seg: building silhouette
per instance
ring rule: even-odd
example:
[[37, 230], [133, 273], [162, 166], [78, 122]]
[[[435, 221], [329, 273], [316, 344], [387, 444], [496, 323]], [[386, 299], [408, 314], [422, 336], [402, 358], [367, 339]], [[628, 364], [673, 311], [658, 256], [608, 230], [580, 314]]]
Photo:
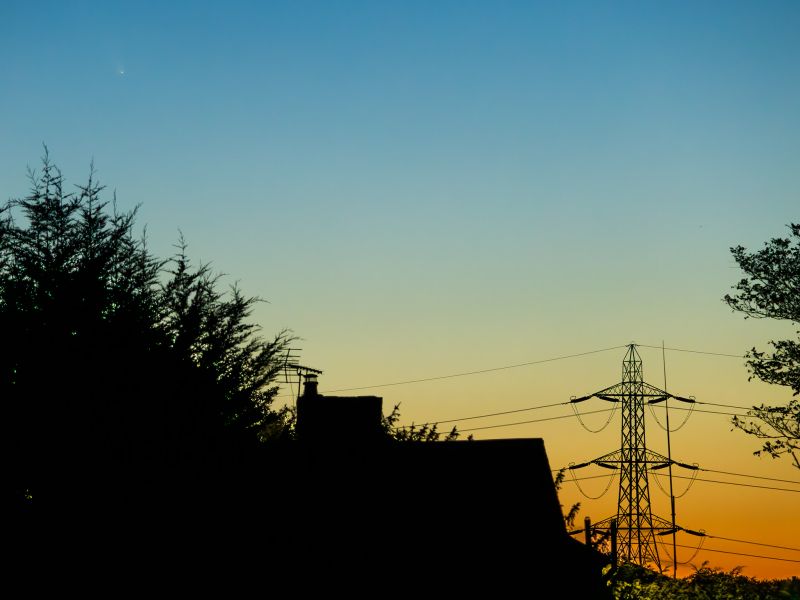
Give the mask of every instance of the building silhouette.
[[392, 441], [381, 427], [382, 399], [374, 396], [334, 397], [320, 395], [312, 376], [297, 403], [297, 440], [286, 449], [285, 464], [292, 505], [296, 509], [293, 527], [309, 542], [302, 551], [303, 560], [313, 571], [323, 565], [341, 573], [354, 564], [373, 573], [389, 571], [428, 590], [474, 592], [479, 588], [503, 595], [561, 589], [563, 596], [601, 598], [608, 592], [601, 572], [610, 560], [568, 535], [542, 438], [425, 442]]

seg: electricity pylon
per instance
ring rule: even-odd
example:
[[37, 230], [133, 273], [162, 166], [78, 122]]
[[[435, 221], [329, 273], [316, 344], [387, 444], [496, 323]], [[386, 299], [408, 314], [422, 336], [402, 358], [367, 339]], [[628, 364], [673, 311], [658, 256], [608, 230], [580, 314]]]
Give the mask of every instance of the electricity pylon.
[[571, 399], [574, 404], [595, 397], [607, 401], [621, 404], [621, 445], [619, 449], [587, 462], [570, 466], [573, 470], [593, 464], [605, 468], [619, 470], [619, 488], [617, 514], [597, 522], [593, 527], [594, 531], [611, 532], [612, 521], [616, 520], [617, 539], [616, 543], [618, 560], [643, 566], [654, 565], [660, 572], [662, 568], [655, 536], [673, 534], [678, 530], [697, 533], [675, 525], [674, 509], [671, 522], [652, 514], [648, 481], [649, 471], [670, 467], [670, 480], [672, 464], [696, 470], [697, 466], [680, 463], [646, 448], [644, 405], [665, 401], [671, 398], [692, 404], [694, 400], [673, 395], [643, 381], [642, 361], [634, 344], [630, 344], [622, 365], [622, 382], [583, 397]]

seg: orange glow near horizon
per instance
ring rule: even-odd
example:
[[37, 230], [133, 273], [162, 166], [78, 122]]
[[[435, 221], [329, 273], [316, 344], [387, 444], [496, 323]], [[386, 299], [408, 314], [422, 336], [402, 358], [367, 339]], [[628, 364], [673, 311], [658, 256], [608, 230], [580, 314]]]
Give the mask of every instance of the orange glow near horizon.
[[[701, 467], [692, 482], [692, 471], [673, 467], [677, 526], [708, 534], [702, 539], [680, 531], [676, 536], [680, 577], [685, 577], [704, 565], [728, 571], [740, 566], [743, 575], [760, 579], [784, 579], [800, 574], [800, 523], [795, 517], [800, 496], [800, 473], [787, 458], [754, 457], [759, 441], [732, 427], [730, 413], [743, 413], [747, 407], [762, 402], [780, 403], [789, 397], [787, 391], [757, 382], [747, 383], [743, 361], [729, 357], [667, 351], [668, 390], [680, 396], [693, 396], [699, 401], [691, 413], [675, 400], [669, 403], [672, 459]], [[338, 392], [355, 395], [382, 395], [385, 415], [399, 402], [402, 424], [433, 422], [510, 411], [521, 412], [441, 424], [438, 431], [447, 432], [455, 424], [464, 437], [472, 434], [475, 439], [543, 437], [552, 470], [583, 462], [620, 448], [620, 411], [611, 416], [611, 405], [597, 398], [575, 405], [582, 419], [576, 418], [568, 402], [571, 396], [584, 395], [619, 382], [625, 347], [600, 353], [509, 369], [417, 383]], [[574, 527], [581, 530], [585, 516], [595, 522], [616, 515], [618, 477], [599, 467], [591, 466], [574, 471], [577, 484], [568, 470], [558, 495], [565, 511], [576, 502], [582, 503]], [[667, 452], [663, 403], [645, 411], [647, 447], [666, 456]], [[670, 521], [667, 470], [649, 474], [649, 490], [653, 514]], [[645, 382], [664, 388], [660, 349], [641, 348]], [[658, 550], [665, 573], [672, 574], [672, 536], [664, 536]], [[596, 380], [594, 387], [575, 383], [574, 370], [581, 372], [580, 381]], [[716, 405], [742, 406], [740, 410]], [[460, 535], [468, 539], [467, 527]], [[327, 385], [334, 391], [341, 386]]]

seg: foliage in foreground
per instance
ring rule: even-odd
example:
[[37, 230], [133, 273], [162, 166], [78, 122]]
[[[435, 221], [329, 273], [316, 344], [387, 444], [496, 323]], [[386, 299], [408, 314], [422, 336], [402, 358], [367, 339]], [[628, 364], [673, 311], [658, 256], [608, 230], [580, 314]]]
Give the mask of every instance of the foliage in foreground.
[[[625, 564], [612, 571], [610, 565], [610, 539], [599, 531], [592, 534], [592, 545], [608, 557], [609, 564], [604, 573], [614, 600], [716, 600], [720, 599], [741, 600], [800, 600], [800, 578], [781, 580], [760, 580], [742, 575], [741, 566], [726, 572], [720, 568], [710, 567], [706, 561], [690, 575], [679, 579], [671, 578], [651, 569], [632, 564]], [[567, 530], [573, 529], [581, 507], [581, 503], [575, 503], [563, 515]], [[554, 481], [557, 492], [561, 489], [565, 476], [565, 468], [557, 472]]]
[[[399, 404], [396, 404], [390, 414], [384, 416], [382, 425], [385, 432], [392, 440], [403, 442], [420, 441], [426, 442], [437, 441], [456, 441], [461, 435], [455, 426], [446, 434], [441, 433], [438, 429], [438, 423], [427, 423], [419, 425], [413, 423], [408, 426], [398, 426], [397, 424], [400, 418]], [[472, 434], [467, 439], [472, 440]]]
[[784, 580], [760, 580], [742, 575], [740, 566], [727, 571], [717, 568], [711, 567], [705, 562], [686, 578], [674, 579], [635, 565], [623, 565], [616, 572], [610, 583], [615, 600], [718, 600], [722, 599], [739, 600], [800, 600], [800, 579], [796, 577]]

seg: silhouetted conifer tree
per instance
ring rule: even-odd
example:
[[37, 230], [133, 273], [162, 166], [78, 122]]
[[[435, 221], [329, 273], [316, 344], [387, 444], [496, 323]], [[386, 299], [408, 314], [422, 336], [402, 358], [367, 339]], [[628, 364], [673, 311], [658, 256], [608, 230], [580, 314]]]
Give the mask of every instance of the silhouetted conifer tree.
[[0, 374], [5, 501], [27, 510], [65, 503], [110, 503], [133, 494], [164, 494], [184, 479], [240, 464], [259, 443], [259, 432], [282, 417], [270, 408], [278, 387], [272, 384], [280, 368], [278, 357], [292, 338], [286, 330], [265, 342], [249, 319], [257, 298], [244, 296], [237, 286], [225, 294], [207, 264], [192, 269], [181, 238], [177, 255], [165, 261], [154, 257], [133, 230], [136, 211], [121, 213], [100, 198], [103, 189], [91, 171], [87, 184], [66, 192], [64, 178], [45, 152], [40, 172], [30, 171], [31, 190], [24, 199], [9, 200], [0, 209]]

